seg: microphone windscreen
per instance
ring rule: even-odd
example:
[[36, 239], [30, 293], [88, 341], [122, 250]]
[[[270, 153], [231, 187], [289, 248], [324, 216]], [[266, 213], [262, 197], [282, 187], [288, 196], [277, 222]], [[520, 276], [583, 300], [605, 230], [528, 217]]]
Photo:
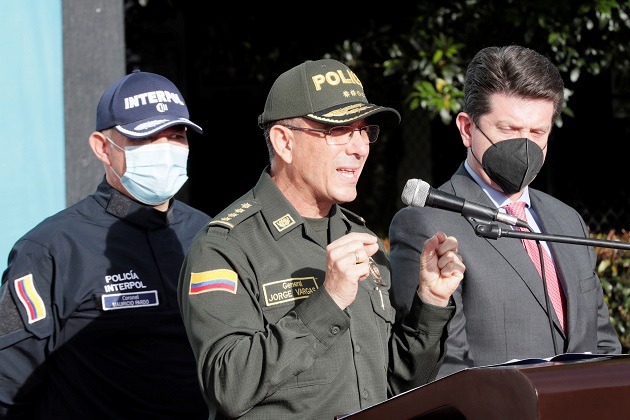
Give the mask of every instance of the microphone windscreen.
[[417, 179], [409, 179], [406, 184], [403, 190], [401, 198], [404, 204], [416, 207], [424, 207], [430, 191], [431, 187], [427, 182]]

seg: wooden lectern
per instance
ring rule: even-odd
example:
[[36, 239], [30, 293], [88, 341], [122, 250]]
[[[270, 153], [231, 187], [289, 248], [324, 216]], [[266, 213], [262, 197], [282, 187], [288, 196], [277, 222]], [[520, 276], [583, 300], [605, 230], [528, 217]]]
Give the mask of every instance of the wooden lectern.
[[384, 419], [388, 420], [409, 419], [434, 420], [438, 419], [507, 420], [611, 419], [630, 418], [630, 357], [626, 355], [594, 356], [583, 359], [576, 358], [569, 361], [545, 361], [533, 364], [508, 364], [467, 369], [442, 378], [355, 413], [337, 418], [352, 420]]

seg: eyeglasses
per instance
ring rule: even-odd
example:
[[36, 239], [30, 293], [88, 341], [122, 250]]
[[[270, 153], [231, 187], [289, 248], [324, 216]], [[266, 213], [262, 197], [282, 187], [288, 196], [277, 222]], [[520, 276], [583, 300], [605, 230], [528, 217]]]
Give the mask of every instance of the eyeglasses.
[[361, 137], [365, 132], [369, 143], [374, 143], [377, 139], [380, 132], [380, 127], [377, 125], [368, 125], [356, 128], [349, 126], [336, 126], [329, 129], [318, 129], [283, 125], [283, 126], [292, 130], [301, 131], [323, 133], [326, 137], [326, 141], [328, 145], [344, 145], [350, 142], [355, 131], [359, 131]]

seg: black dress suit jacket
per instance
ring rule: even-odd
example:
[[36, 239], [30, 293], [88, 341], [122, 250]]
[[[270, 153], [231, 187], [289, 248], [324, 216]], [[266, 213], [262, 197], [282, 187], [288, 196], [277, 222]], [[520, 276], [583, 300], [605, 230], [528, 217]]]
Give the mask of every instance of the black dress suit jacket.
[[[567, 304], [567, 333], [563, 331], [552, 309], [553, 333], [550, 328], [542, 281], [520, 240], [516, 238], [487, 239], [477, 236], [471, 224], [459, 214], [439, 209], [426, 207], [407, 207], [398, 211], [392, 220], [389, 231], [391, 250], [390, 259], [392, 280], [391, 295], [399, 317], [408, 312], [419, 278], [419, 256], [425, 240], [440, 230], [457, 238], [459, 252], [466, 266], [464, 278], [453, 296], [457, 310], [450, 324], [446, 344], [446, 356], [437, 378], [465, 368], [501, 363], [514, 359], [552, 357], [555, 353], [551, 333], [555, 335], [558, 353], [589, 352], [603, 354], [621, 353], [621, 346], [615, 330], [610, 321], [608, 308], [603, 298], [603, 289], [595, 271], [596, 255], [593, 248], [588, 246], [548, 242], [556, 264], [556, 269], [564, 287]], [[543, 233], [588, 238], [589, 234], [585, 222], [577, 211], [549, 195], [537, 190], [529, 188], [531, 203], [540, 220]], [[449, 181], [438, 188], [467, 200], [495, 208], [491, 200], [468, 173], [462, 164]], [[508, 225], [499, 224], [504, 229], [510, 229]]]

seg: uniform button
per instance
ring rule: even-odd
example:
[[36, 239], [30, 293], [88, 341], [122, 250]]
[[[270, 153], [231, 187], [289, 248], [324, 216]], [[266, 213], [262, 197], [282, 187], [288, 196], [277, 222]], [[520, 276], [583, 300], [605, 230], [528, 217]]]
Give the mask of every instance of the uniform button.
[[355, 349], [356, 353], [360, 353], [361, 351], [361, 349], [359, 345], [356, 345]]
[[368, 392], [365, 388], [363, 391], [363, 398], [367, 400], [368, 396]]
[[339, 333], [339, 327], [337, 326], [332, 326], [330, 329], [331, 333], [335, 335]]

